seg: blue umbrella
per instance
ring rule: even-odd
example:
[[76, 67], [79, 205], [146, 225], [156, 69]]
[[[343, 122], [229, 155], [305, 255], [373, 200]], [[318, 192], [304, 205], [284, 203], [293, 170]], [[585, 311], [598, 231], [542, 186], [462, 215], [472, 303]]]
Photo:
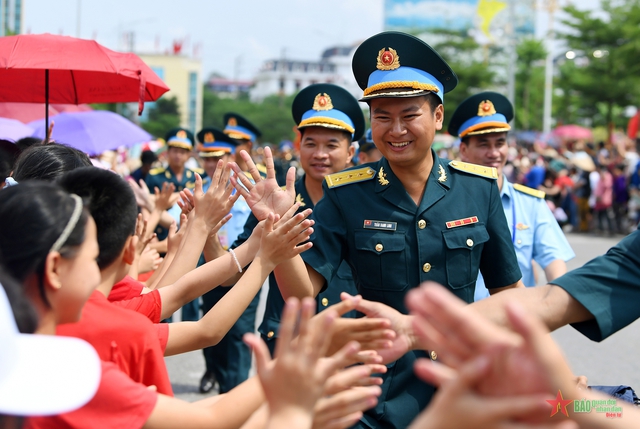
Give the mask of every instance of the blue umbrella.
[[18, 120], [0, 117], [0, 139], [5, 139], [13, 141], [16, 141], [24, 137], [30, 137], [33, 133], [33, 129], [19, 121]]
[[[118, 114], [108, 111], [90, 111], [88, 112], [60, 113], [53, 118], [55, 123], [52, 138], [58, 142], [66, 144], [91, 155], [98, 155], [108, 150], [114, 150], [122, 146], [129, 147], [136, 144], [152, 140], [152, 136], [134, 123]], [[42, 138], [46, 136], [45, 120], [38, 120], [28, 124], [34, 131], [33, 136]]]

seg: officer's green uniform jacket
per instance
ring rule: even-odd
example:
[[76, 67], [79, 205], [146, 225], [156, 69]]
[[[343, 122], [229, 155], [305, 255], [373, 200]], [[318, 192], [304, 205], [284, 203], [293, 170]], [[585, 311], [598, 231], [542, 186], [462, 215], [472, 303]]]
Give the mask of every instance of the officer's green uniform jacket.
[[590, 261], [586, 264], [550, 282], [564, 289], [579, 302], [594, 316], [595, 320], [573, 324], [573, 327], [594, 341], [600, 341], [632, 323], [640, 317], [640, 231], [636, 230], [622, 240], [605, 254]]
[[[165, 182], [173, 183], [175, 187], [175, 193], [184, 190], [185, 188], [193, 190], [195, 186], [195, 173], [192, 169], [185, 168], [182, 176], [182, 180], [179, 180], [169, 166], [165, 167], [160, 167], [152, 169], [146, 177], [145, 182], [152, 194], [155, 186], [160, 190]], [[160, 226], [158, 226], [155, 231], [159, 239], [166, 238], [168, 230]], [[197, 173], [203, 176], [204, 172], [201, 170]]]
[[[330, 187], [324, 182], [324, 198], [316, 205], [313, 216], [316, 221], [312, 238], [314, 246], [302, 254], [303, 259], [330, 283], [344, 259], [351, 266], [358, 291], [365, 299], [382, 302], [406, 314], [404, 302], [406, 291], [428, 280], [445, 285], [455, 294], [467, 302], [472, 302], [479, 267], [488, 286], [493, 288], [504, 287], [517, 282], [521, 276], [495, 180], [456, 170], [432, 151], [435, 162], [422, 199], [418, 208], [391, 169], [386, 159], [349, 170], [364, 178], [342, 186]], [[411, 352], [389, 365], [378, 406], [364, 415], [362, 427], [405, 428], [428, 403], [434, 388], [419, 381], [412, 372], [415, 358], [428, 356], [424, 351]], [[327, 177], [331, 181], [343, 172]]]
[[[272, 272], [269, 277], [269, 289], [263, 321], [258, 329], [272, 352], [273, 352], [284, 305], [284, 301], [278, 287], [274, 274]], [[342, 291], [355, 295], [356, 290], [351, 270], [347, 263], [343, 262], [340, 266], [334, 278], [327, 289], [316, 297], [317, 305], [317, 313], [341, 301], [339, 296]], [[305, 175], [295, 182], [296, 200], [301, 203], [298, 212], [315, 208], [305, 186]], [[236, 248], [248, 239], [258, 222], [254, 215], [250, 214], [244, 226], [244, 230], [230, 248]], [[344, 315], [348, 317], [354, 316], [354, 311]]]
[[[152, 169], [146, 177], [145, 181], [151, 192], [153, 192], [154, 187], [162, 188], [163, 183], [168, 182], [174, 184], [176, 193], [186, 188], [193, 190], [195, 186], [195, 173], [192, 169], [185, 168], [182, 176], [182, 180], [179, 180], [169, 166], [165, 167], [160, 167]], [[196, 171], [202, 176], [204, 172], [200, 171]]]

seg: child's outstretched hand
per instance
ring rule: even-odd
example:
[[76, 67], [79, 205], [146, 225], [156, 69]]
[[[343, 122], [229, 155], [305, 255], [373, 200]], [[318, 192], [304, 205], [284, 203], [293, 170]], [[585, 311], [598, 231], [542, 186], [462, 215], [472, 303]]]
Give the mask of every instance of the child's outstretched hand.
[[211, 231], [229, 212], [240, 195], [237, 193], [233, 194], [233, 186], [230, 185], [229, 180], [231, 172], [231, 168], [229, 164], [225, 165], [221, 159], [217, 165], [216, 171], [211, 179], [211, 183], [206, 193], [203, 192], [202, 178], [196, 174], [195, 187], [193, 194], [194, 204], [194, 209], [197, 217], [202, 217], [206, 223], [208, 230]]
[[[301, 305], [297, 298], [290, 298], [286, 302], [280, 327], [279, 338], [275, 352], [276, 360], [270, 361], [268, 347], [260, 338], [252, 334], [245, 334], [244, 341], [255, 353], [258, 373], [269, 407], [270, 414], [268, 427], [284, 427], [311, 428], [315, 404], [324, 393], [326, 380], [336, 370], [331, 366], [322, 364], [321, 359], [325, 354], [330, 342], [331, 326], [338, 314], [322, 318], [324, 323], [310, 324], [309, 322], [315, 311], [316, 301], [311, 298], [304, 298]], [[294, 341], [296, 322], [299, 312], [298, 339]]]
[[309, 237], [313, 232], [312, 226], [315, 222], [306, 218], [311, 214], [312, 210], [308, 209], [293, 216], [299, 207], [299, 203], [295, 203], [278, 221], [278, 216], [272, 213], [267, 216], [262, 233], [260, 248], [256, 256], [261, 258], [264, 263], [269, 263], [274, 267], [283, 262], [307, 250], [312, 247], [312, 243], [308, 241]]

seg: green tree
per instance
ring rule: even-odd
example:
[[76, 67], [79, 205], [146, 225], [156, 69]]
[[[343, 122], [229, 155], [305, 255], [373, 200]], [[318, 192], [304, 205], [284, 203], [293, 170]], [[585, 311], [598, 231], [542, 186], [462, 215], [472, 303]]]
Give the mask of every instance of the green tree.
[[180, 125], [180, 115], [178, 103], [176, 97], [162, 97], [156, 101], [153, 106], [149, 108], [148, 119], [140, 125], [149, 133], [156, 137], [163, 137], [167, 131]]
[[542, 127], [542, 121], [543, 91], [541, 90], [544, 86], [544, 60], [546, 56], [546, 51], [541, 40], [530, 38], [525, 38], [519, 42], [516, 48], [517, 58], [516, 85], [515, 124], [517, 129], [526, 130], [540, 130]]
[[449, 119], [459, 104], [468, 97], [478, 92], [486, 90], [499, 84], [496, 74], [492, 69], [491, 59], [495, 57], [499, 50], [492, 46], [480, 46], [466, 31], [436, 30], [431, 36], [424, 38], [447, 62], [457, 75], [459, 80], [458, 84], [454, 90], [445, 95], [445, 119], [444, 130], [448, 128]]
[[579, 106], [569, 106], [564, 103], [558, 113], [568, 115], [567, 117], [558, 116], [558, 121], [572, 119], [572, 113], [592, 120], [592, 125], [606, 125], [609, 131], [609, 140], [616, 123], [621, 126], [625, 118], [617, 117], [616, 112], [629, 105], [637, 104], [640, 92], [640, 20], [640, 0], [602, 0], [600, 12], [582, 11], [573, 6], [565, 7], [567, 17], [562, 23], [567, 27], [567, 31], [561, 35], [570, 49], [576, 52], [577, 56], [573, 63], [568, 61], [561, 66], [561, 77], [567, 81], [560, 83], [564, 95], [568, 96], [572, 102], [578, 102]]
[[224, 113], [233, 112], [244, 116], [260, 129], [262, 133], [261, 141], [277, 144], [283, 140], [292, 140], [294, 136], [293, 128], [295, 124], [291, 115], [291, 108], [295, 95], [284, 97], [274, 95], [268, 97], [260, 103], [252, 103], [246, 96], [236, 99], [222, 98], [205, 88], [203, 103], [203, 125], [216, 127], [222, 129], [224, 125], [223, 120]]

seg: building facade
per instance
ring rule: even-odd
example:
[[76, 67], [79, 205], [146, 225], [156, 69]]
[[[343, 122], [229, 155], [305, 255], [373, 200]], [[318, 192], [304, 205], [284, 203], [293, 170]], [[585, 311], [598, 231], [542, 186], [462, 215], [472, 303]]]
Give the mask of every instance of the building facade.
[[23, 0], [0, 0], [0, 36], [4, 36], [22, 34], [23, 32]]
[[[163, 97], [176, 97], [178, 103], [180, 116], [180, 125], [195, 133], [202, 128], [203, 95], [202, 74], [202, 65], [200, 60], [191, 58], [181, 55], [139, 54], [140, 58], [159, 76], [170, 89]], [[148, 102], [145, 113], [153, 104]]]
[[333, 47], [325, 50], [318, 61], [309, 61], [286, 59], [277, 59], [266, 61], [254, 79], [254, 83], [250, 91], [250, 99], [255, 102], [259, 102], [272, 95], [288, 96], [296, 93], [303, 88], [314, 83], [332, 83], [343, 87], [356, 96], [361, 96], [361, 91], [354, 78], [351, 69], [351, 61], [356, 45], [344, 47]]

